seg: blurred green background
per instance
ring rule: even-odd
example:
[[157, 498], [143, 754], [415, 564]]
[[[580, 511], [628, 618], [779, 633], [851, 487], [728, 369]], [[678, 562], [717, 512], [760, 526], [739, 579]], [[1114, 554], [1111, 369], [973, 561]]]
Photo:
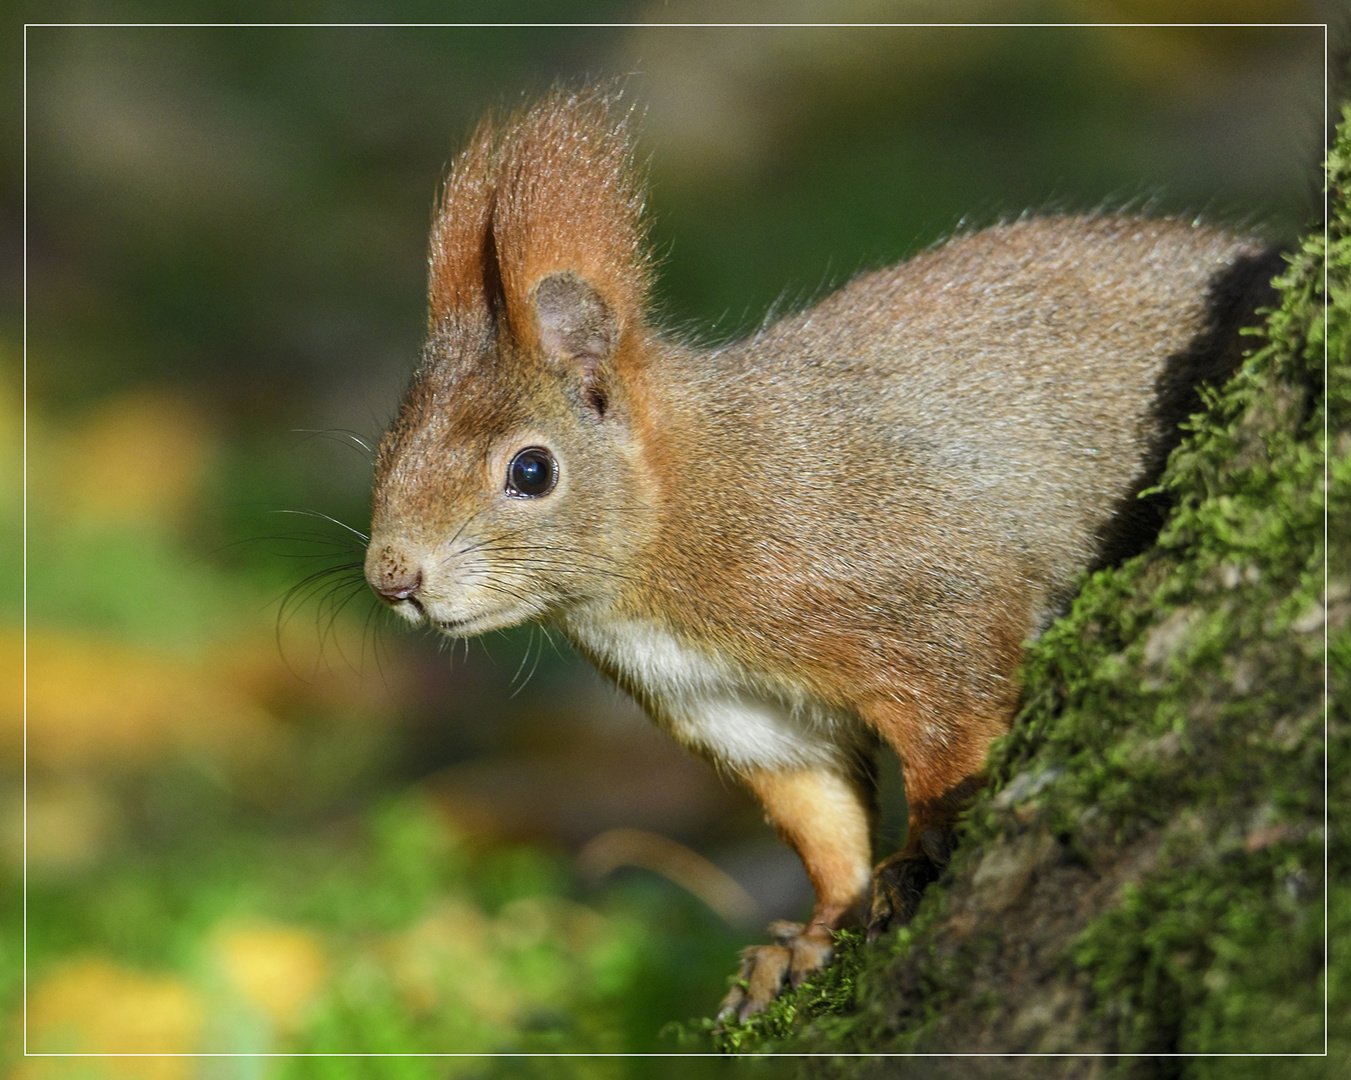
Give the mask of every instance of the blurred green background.
[[[606, 19], [613, 28], [33, 26], [10, 37], [11, 89], [26, 91], [25, 152], [2, 162], [0, 220], [8, 253], [0, 342], [5, 548], [27, 553], [26, 685], [20, 575], [4, 577], [0, 799], [4, 805], [0, 1049], [14, 1077], [401, 1077], [661, 1073], [680, 1064], [653, 1058], [344, 1057], [351, 1054], [678, 1051], [664, 1024], [711, 1013], [744, 945], [773, 917], [803, 915], [811, 899], [802, 871], [742, 795], [672, 745], [563, 647], [527, 629], [456, 647], [402, 631], [374, 607], [359, 577], [370, 463], [351, 435], [373, 443], [392, 412], [421, 344], [426, 228], [441, 171], [485, 107], [517, 104], [560, 80], [625, 74], [644, 120], [661, 319], [681, 333], [716, 342], [952, 233], [1026, 211], [1128, 208], [1208, 217], [1287, 238], [1315, 213], [1323, 102], [1321, 28], [1118, 27], [677, 28], [642, 23], [783, 18], [763, 2], [518, 3], [495, 9], [493, 18]], [[1309, 21], [1327, 13], [1299, 0], [892, 3], [837, 0], [811, 8], [817, 20]], [[239, 1057], [22, 1058], [24, 958], [29, 1052], [235, 1054]], [[466, 5], [384, 4], [390, 21], [480, 16]], [[217, 3], [194, 18], [277, 18], [273, 9]], [[30, 9], [29, 18], [107, 19], [95, 5]], [[300, 19], [371, 18], [347, 4], [310, 4]], [[122, 3], [117, 19], [181, 17], [161, 5]], [[897, 840], [894, 779], [887, 830]], [[21, 503], [26, 422], [26, 531]]]

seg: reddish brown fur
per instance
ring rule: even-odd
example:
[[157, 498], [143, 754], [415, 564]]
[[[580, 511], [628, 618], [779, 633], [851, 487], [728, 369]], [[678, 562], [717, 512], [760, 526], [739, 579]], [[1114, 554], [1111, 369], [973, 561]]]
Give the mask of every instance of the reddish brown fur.
[[458, 157], [443, 187], [433, 223], [429, 245], [429, 333], [435, 333], [439, 327], [465, 319], [486, 316], [493, 286], [485, 259], [496, 190], [496, 130], [490, 116], [483, 119]]
[[[1137, 494], [1157, 474], [1198, 377], [1219, 375], [1235, 355], [1235, 333], [1276, 264], [1251, 241], [1215, 228], [1123, 216], [1033, 218], [954, 239], [901, 265], [860, 278], [816, 306], [723, 350], [687, 349], [647, 327], [641, 190], [629, 150], [629, 119], [602, 90], [557, 93], [498, 127], [485, 120], [455, 163], [432, 228], [428, 353], [378, 458], [367, 578], [395, 609], [464, 636], [538, 617], [552, 623], [686, 745], [747, 782], [804, 862], [818, 897], [811, 924], [747, 955], [748, 993], [727, 1002], [743, 1015], [762, 1006], [784, 977], [800, 978], [829, 957], [829, 932], [867, 906], [870, 756], [878, 736], [901, 756], [911, 822], [905, 850], [878, 869], [873, 918], [904, 917], [942, 849], [941, 838], [978, 784], [988, 747], [1013, 717], [1022, 644], [1065, 607], [1083, 571], [1124, 551], [1140, 529]], [[544, 447], [560, 465], [557, 488], [538, 498], [513, 495], [508, 465], [522, 449]]]
[[648, 285], [647, 257], [644, 243], [642, 187], [633, 167], [629, 133], [630, 117], [602, 89], [594, 88], [570, 93], [556, 92], [544, 101], [511, 117], [500, 130], [486, 117], [457, 160], [446, 183], [432, 229], [428, 304], [433, 328], [485, 310], [484, 295], [498, 285], [513, 338], [526, 351], [538, 345], [538, 330], [530, 308], [531, 291], [544, 276], [571, 270], [609, 299], [623, 331], [641, 326]]

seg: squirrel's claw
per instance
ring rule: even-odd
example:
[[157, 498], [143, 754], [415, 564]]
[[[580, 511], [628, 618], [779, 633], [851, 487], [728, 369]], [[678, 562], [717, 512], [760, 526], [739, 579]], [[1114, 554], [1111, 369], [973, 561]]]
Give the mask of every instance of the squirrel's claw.
[[880, 863], [874, 872], [872, 893], [867, 924], [866, 940], [871, 943], [883, 934], [893, 923], [902, 924], [909, 921], [917, 908], [925, 886], [937, 877], [937, 867], [925, 856], [905, 856], [895, 855]]
[[782, 990], [786, 982], [795, 988], [829, 962], [833, 954], [833, 939], [829, 930], [817, 923], [811, 926], [779, 920], [769, 926], [768, 931], [780, 944], [751, 946], [741, 951], [742, 964], [733, 986], [718, 1008], [717, 1020], [724, 1021], [735, 1017], [742, 1022], [764, 1009]]
[[914, 916], [926, 886], [938, 877], [949, 861], [954, 842], [951, 829], [927, 829], [920, 835], [920, 854], [908, 851], [898, 853], [879, 863], [874, 872], [866, 936], [867, 942], [873, 942], [893, 924], [904, 924]]

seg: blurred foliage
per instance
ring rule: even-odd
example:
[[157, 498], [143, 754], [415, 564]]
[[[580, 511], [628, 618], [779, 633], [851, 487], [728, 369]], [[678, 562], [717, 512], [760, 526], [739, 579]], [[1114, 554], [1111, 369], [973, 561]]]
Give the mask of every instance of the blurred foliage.
[[[423, 803], [401, 796], [324, 832], [279, 837], [241, 828], [225, 829], [192, 852], [131, 857], [85, 880], [77, 893], [54, 883], [30, 883], [29, 907], [44, 914], [29, 924], [29, 963], [40, 972], [28, 999], [30, 1051], [153, 1053], [492, 1053], [532, 1051], [619, 1052], [654, 1048], [650, 1016], [689, 1007], [691, 959], [728, 953], [728, 936], [707, 913], [633, 882], [584, 904], [568, 898], [570, 872], [566, 860], [531, 847], [469, 852]], [[57, 1061], [29, 1060], [18, 1076], [70, 1076]], [[278, 1067], [277, 1075], [325, 1075], [300, 1062]], [[197, 1075], [184, 1060], [171, 1075]], [[394, 1066], [362, 1075], [404, 1075]], [[662, 920], [662, 936], [649, 933], [653, 919]], [[465, 1067], [482, 1076], [481, 1061]]]
[[[644, 109], [661, 311], [670, 326], [701, 339], [725, 337], [866, 267], [900, 258], [959, 227], [1030, 209], [1130, 204], [1251, 222], [1282, 234], [1304, 217], [1319, 116], [1321, 37], [1307, 30], [678, 28], [654, 27], [32, 27], [26, 34], [26, 157], [0, 161], [0, 236], [16, 258], [26, 240], [27, 305], [21, 326], [17, 282], [0, 300], [0, 545], [26, 555], [26, 684], [20, 576], [0, 582], [0, 799], [4, 804], [0, 1046], [20, 1078], [660, 1075], [691, 1062], [657, 1059], [348, 1057], [344, 1054], [679, 1051], [663, 1024], [710, 1011], [747, 936], [656, 873], [624, 871], [599, 884], [580, 878], [570, 848], [599, 826], [551, 809], [542, 776], [591, 797], [646, 786], [649, 806], [617, 801], [605, 822], [648, 826], [725, 862], [746, 848], [766, 890], [796, 902], [759, 853], [773, 840], [752, 809], [625, 734], [634, 718], [563, 655], [522, 634], [446, 657], [420, 641], [383, 635], [359, 575], [371, 442], [389, 414], [420, 346], [425, 225], [443, 166], [486, 106], [510, 107], [555, 81], [620, 71]], [[494, 10], [500, 19], [764, 20], [760, 4], [513, 2]], [[1083, 1], [995, 8], [969, 0], [971, 18], [1134, 19], [1149, 5]], [[18, 1058], [25, 960], [29, 1050], [240, 1054], [225, 1058]], [[483, 763], [478, 788], [501, 793], [469, 813], [436, 779]], [[525, 776], [537, 797], [498, 834], [479, 830], [517, 796], [506, 775]], [[273, 7], [220, 0], [192, 14], [222, 21], [276, 18]], [[469, 5], [383, 4], [388, 19], [452, 19]], [[288, 18], [371, 18], [367, 7], [295, 4]], [[53, 4], [24, 13], [40, 19], [107, 17], [99, 4]], [[1304, 3], [1264, 0], [1255, 16], [1273, 22], [1310, 17]], [[175, 4], [120, 3], [117, 19], [180, 17]], [[813, 17], [873, 18], [861, 3], [836, 0]]]

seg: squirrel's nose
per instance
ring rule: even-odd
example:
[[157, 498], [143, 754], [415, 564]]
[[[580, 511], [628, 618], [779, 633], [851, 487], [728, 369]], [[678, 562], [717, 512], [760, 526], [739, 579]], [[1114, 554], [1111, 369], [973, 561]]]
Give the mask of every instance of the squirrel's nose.
[[409, 566], [387, 549], [380, 558], [367, 568], [366, 577], [373, 590], [390, 603], [413, 599], [423, 585], [423, 574], [420, 566]]
[[373, 583], [375, 590], [382, 596], [391, 601], [400, 601], [409, 599], [415, 595], [421, 587], [423, 579], [420, 568], [413, 571], [411, 576], [382, 580], [377, 583]]

